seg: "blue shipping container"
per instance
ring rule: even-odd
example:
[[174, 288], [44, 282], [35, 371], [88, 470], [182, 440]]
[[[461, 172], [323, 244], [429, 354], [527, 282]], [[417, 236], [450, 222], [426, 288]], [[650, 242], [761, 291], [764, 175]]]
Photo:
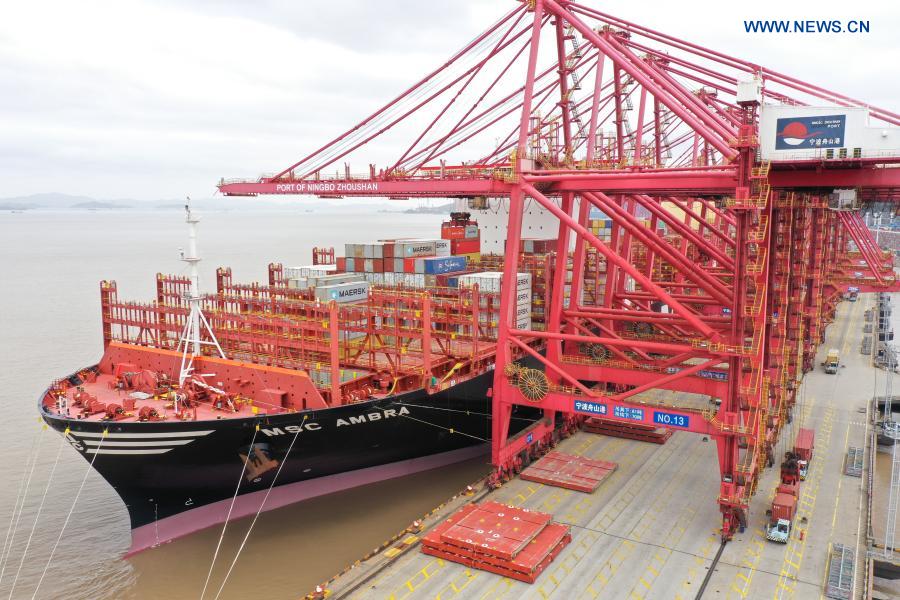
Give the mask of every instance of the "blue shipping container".
[[466, 257], [462, 256], [450, 256], [446, 257], [438, 257], [421, 259], [424, 261], [424, 270], [425, 274], [442, 274], [456, 271], [465, 270], [467, 266]]

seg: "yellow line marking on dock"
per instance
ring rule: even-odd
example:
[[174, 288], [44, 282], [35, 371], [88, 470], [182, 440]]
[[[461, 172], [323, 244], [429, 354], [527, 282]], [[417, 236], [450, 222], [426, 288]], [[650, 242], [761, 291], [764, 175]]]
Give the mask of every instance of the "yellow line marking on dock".
[[[833, 532], [835, 528], [836, 524], [836, 517], [840, 501], [841, 485], [844, 477], [839, 477], [837, 491], [835, 495], [835, 505], [833, 513], [832, 523], [831, 527]], [[843, 447], [845, 452], [847, 452], [849, 441], [850, 425], [848, 424], [846, 431], [844, 443]]]
[[[821, 441], [817, 449], [818, 460], [814, 460], [811, 472], [804, 483], [805, 489], [804, 498], [811, 498], [811, 502], [806, 503], [797, 513], [794, 518], [795, 525], [792, 530], [785, 553], [781, 570], [773, 597], [777, 600], [787, 597], [793, 597], [796, 587], [796, 581], [802, 565], [807, 538], [806, 532], [809, 530], [814, 512], [817, 494], [824, 472], [824, 458], [827, 454], [831, 443], [835, 409], [833, 404], [829, 404], [825, 411], [822, 422], [818, 429], [818, 437]], [[804, 533], [802, 540], [799, 535], [800, 531]], [[804, 523], [802, 531], [799, 523]], [[796, 556], [796, 562], [790, 559]]]

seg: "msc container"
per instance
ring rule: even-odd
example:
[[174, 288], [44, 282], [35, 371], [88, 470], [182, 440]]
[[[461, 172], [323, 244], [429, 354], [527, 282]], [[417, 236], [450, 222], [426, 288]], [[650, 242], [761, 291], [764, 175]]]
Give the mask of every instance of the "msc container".
[[452, 256], [446, 257], [437, 257], [416, 259], [415, 269], [417, 273], [433, 275], [465, 270], [467, 263], [465, 257]]
[[340, 283], [333, 285], [316, 287], [315, 292], [315, 297], [319, 300], [324, 302], [333, 301], [340, 303], [348, 303], [366, 300], [368, 296], [369, 282], [365, 281], [358, 281], [356, 282]]

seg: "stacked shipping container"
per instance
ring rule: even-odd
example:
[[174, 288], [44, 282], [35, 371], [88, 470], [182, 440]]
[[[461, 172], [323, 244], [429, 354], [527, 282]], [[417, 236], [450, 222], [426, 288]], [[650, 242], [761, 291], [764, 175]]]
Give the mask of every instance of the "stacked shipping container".
[[[531, 329], [532, 290], [532, 277], [530, 273], [518, 273], [516, 280], [515, 309], [515, 328], [520, 329]], [[458, 284], [460, 288], [470, 288], [477, 284], [480, 291], [492, 294], [500, 294], [502, 290], [503, 273], [498, 271], [490, 271], [466, 274], [458, 277]], [[479, 307], [485, 310], [479, 314], [479, 321], [485, 325], [486, 333], [492, 337], [496, 337], [500, 315], [500, 307], [496, 296], [482, 299]]]

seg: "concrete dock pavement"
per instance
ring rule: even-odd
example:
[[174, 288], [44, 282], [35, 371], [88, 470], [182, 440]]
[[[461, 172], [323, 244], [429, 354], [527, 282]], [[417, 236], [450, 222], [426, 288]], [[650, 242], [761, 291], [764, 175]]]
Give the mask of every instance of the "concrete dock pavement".
[[[777, 544], [764, 539], [765, 514], [780, 478], [778, 466], [763, 471], [758, 490], [751, 503], [751, 514], [747, 529], [726, 546], [703, 598], [824, 598], [824, 581], [827, 574], [830, 549], [834, 542], [853, 547], [857, 553], [856, 580], [862, 575], [865, 541], [861, 536], [860, 525], [865, 519], [860, 513], [861, 500], [866, 493], [863, 478], [850, 477], [842, 473], [848, 446], [865, 447], [867, 424], [866, 406], [874, 391], [875, 369], [871, 367], [870, 357], [859, 353], [865, 309], [873, 304], [873, 296], [863, 295], [858, 302], [840, 304], [835, 322], [827, 329], [825, 343], [820, 346], [815, 369], [803, 377], [793, 422], [783, 430], [775, 456], [779, 458], [790, 448], [799, 426], [816, 430], [815, 451], [807, 479], [800, 484], [800, 494], [794, 532], [787, 544]], [[840, 349], [842, 368], [834, 375], [826, 374], [820, 365], [829, 348]]]
[[[349, 587], [340, 577], [331, 587], [334, 598], [463, 599], [613, 598], [682, 600], [695, 599], [720, 547], [721, 516], [716, 507], [719, 475], [715, 442], [678, 430], [664, 446], [580, 432], [559, 444], [560, 451], [618, 463], [619, 467], [592, 495], [515, 479], [487, 495], [487, 499], [554, 514], [554, 520], [571, 526], [573, 540], [532, 585], [422, 554], [413, 546]], [[864, 479], [842, 475], [848, 445], [864, 447], [867, 427], [866, 403], [873, 393], [874, 371], [867, 356], [859, 354], [864, 312], [874, 299], [863, 295], [858, 303], [842, 303], [817, 357], [817, 368], [804, 377], [793, 421], [783, 432], [775, 456], [782, 457], [800, 426], [816, 429], [815, 453], [807, 479], [801, 483], [796, 528], [787, 545], [766, 541], [764, 534], [765, 514], [780, 476], [778, 466], [764, 470], [757, 493], [752, 501], [748, 527], [725, 546], [701, 598], [822, 598], [831, 544], [838, 543], [853, 547], [860, 557], [865, 557], [864, 520], [860, 513]], [[836, 375], [827, 375], [818, 364], [831, 347], [840, 348], [842, 367]], [[863, 563], [856, 566], [856, 576], [862, 575]], [[664, 400], [678, 402], [668, 391]]]

